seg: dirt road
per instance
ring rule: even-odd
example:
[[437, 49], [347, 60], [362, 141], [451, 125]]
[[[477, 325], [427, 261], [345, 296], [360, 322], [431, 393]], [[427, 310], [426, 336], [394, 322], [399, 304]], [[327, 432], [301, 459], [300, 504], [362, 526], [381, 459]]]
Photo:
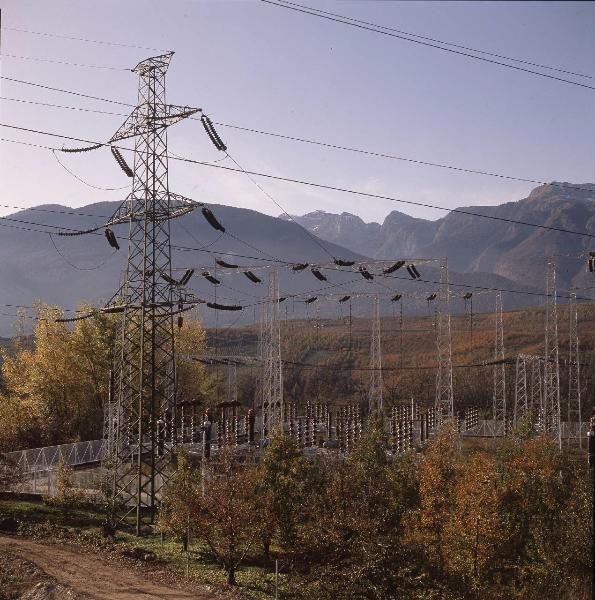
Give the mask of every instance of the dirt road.
[[[36, 541], [21, 538], [0, 536], [0, 553], [7, 552], [33, 563], [59, 583], [69, 588], [81, 597], [96, 600], [131, 600], [142, 598], [160, 600], [224, 600], [220, 595], [202, 590], [187, 591], [153, 581], [150, 576], [135, 569], [133, 565], [111, 564], [97, 554], [87, 553], [76, 547], [63, 544], [44, 544]], [[152, 576], [157, 579], [158, 573]]]

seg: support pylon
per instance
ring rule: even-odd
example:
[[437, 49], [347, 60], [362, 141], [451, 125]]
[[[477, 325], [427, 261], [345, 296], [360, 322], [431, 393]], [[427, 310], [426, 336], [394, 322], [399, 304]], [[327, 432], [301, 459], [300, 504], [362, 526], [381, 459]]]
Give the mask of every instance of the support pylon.
[[496, 304], [495, 308], [496, 324], [496, 333], [494, 351], [494, 368], [493, 409], [494, 435], [505, 436], [507, 415], [506, 410], [506, 386], [504, 356], [504, 335], [502, 294], [499, 290], [496, 295]]
[[578, 439], [579, 445], [582, 449], [581, 420], [581, 400], [580, 377], [579, 343], [578, 328], [578, 309], [576, 301], [576, 294], [572, 292], [568, 306], [569, 316], [569, 367], [568, 390], [568, 430], [567, 434], [569, 438]]
[[515, 393], [513, 417], [513, 428], [517, 426], [528, 411], [528, 394], [526, 365], [526, 357], [523, 355], [518, 355], [516, 361], [515, 384]]
[[437, 363], [436, 386], [435, 406], [438, 426], [443, 420], [454, 417], [453, 381], [452, 372], [451, 320], [450, 313], [450, 298], [447, 260], [442, 258], [440, 266], [440, 281], [436, 309], [436, 341]]
[[545, 411], [544, 428], [561, 447], [561, 424], [560, 401], [559, 366], [559, 357], [557, 313], [556, 276], [555, 264], [553, 259], [548, 259], [546, 271], [546, 297], [544, 375], [544, 407]]
[[283, 418], [283, 385], [279, 309], [279, 296], [278, 273], [276, 269], [272, 268], [269, 275], [269, 291], [268, 298], [261, 304], [261, 324], [259, 345], [261, 354], [262, 365], [261, 398], [262, 415], [261, 428], [262, 437], [268, 436], [274, 427], [282, 424]]
[[382, 364], [380, 332], [380, 302], [377, 296], [373, 298], [370, 356], [369, 368], [370, 368], [368, 403], [368, 411], [370, 416], [382, 417], [383, 399]]
[[237, 377], [237, 365], [233, 364], [228, 365], [227, 390], [227, 401], [232, 403], [236, 403], [238, 398]]
[[[118, 300], [123, 313], [116, 369], [116, 438], [112, 458], [114, 503], [124, 509], [125, 517], [134, 514], [138, 534], [146, 513], [153, 517], [161, 489], [169, 477], [173, 447], [176, 439], [175, 364], [173, 324], [175, 282], [171, 270], [170, 220], [191, 211], [197, 204], [169, 191], [168, 176], [167, 127], [195, 113], [200, 110], [166, 104], [165, 77], [173, 52], [141, 61], [133, 70], [139, 76], [138, 103], [130, 115], [110, 140], [110, 145], [126, 139], [135, 138], [134, 165], [132, 191], [108, 224], [129, 223], [128, 258], [125, 278]], [[116, 150], [114, 154], [119, 163], [124, 161]]]

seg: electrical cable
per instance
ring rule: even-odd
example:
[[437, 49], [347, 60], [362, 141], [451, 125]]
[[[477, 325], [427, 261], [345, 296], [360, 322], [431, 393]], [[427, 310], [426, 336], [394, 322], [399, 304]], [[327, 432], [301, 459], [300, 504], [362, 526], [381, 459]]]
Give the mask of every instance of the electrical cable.
[[78, 63], [74, 63], [66, 61], [42, 58], [38, 57], [22, 56], [4, 53], [0, 53], [0, 57], [12, 59], [47, 63], [84, 68], [90, 68], [108, 70], [129, 72], [132, 70], [128, 68], [84, 64]]
[[492, 58], [474, 55], [468, 52], [438, 45], [438, 44], [409, 37], [390, 31], [383, 31], [380, 26], [375, 24], [371, 26], [356, 22], [350, 22], [350, 18], [342, 15], [332, 16], [315, 12], [309, 7], [292, 3], [294, 5], [282, 4], [282, 0], [278, 1], [270, 0], [260, 0], [261, 2], [327, 20], [376, 33], [386, 36], [399, 39], [453, 54], [463, 56], [487, 63], [497, 65], [518, 71], [569, 84], [592, 90], [595, 90], [594, 86], [534, 70], [516, 65], [508, 64]]
[[57, 246], [53, 237], [52, 233], [48, 233], [49, 237], [54, 248], [58, 254], [67, 264], [73, 268], [78, 271], [92, 271], [97, 270], [105, 266], [110, 259], [114, 256], [117, 250], [113, 250], [102, 262], [95, 266], [91, 267], [80, 267], [69, 260], [60, 250]]

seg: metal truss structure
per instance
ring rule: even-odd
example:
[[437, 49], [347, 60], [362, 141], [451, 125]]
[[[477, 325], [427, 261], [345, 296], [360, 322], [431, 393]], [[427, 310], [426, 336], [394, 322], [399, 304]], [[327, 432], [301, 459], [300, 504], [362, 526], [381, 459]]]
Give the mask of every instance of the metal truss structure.
[[494, 370], [493, 375], [494, 379], [493, 398], [493, 417], [495, 431], [494, 435], [506, 435], [507, 423], [506, 388], [504, 353], [504, 335], [502, 294], [499, 290], [496, 295], [495, 315], [496, 317], [496, 333], [494, 351]]
[[543, 381], [543, 369], [544, 361], [543, 357], [533, 355], [519, 354], [516, 363], [515, 390], [515, 397], [513, 417], [513, 426], [516, 427], [529, 412], [537, 416], [537, 424], [539, 427], [544, 418]]
[[374, 297], [373, 300], [370, 355], [370, 371], [368, 401], [368, 411], [370, 416], [374, 415], [379, 418], [382, 418], [383, 401], [382, 362], [381, 350], [380, 327], [380, 302], [378, 297]]
[[442, 259], [440, 265], [440, 280], [436, 308], [436, 342], [437, 364], [435, 406], [438, 424], [445, 420], [454, 416], [453, 382], [452, 365], [451, 321], [450, 310], [450, 298], [447, 259]]
[[568, 387], [568, 423], [567, 436], [570, 438], [578, 439], [579, 445], [582, 449], [581, 422], [581, 403], [580, 370], [579, 339], [578, 332], [578, 309], [576, 301], [576, 294], [572, 293], [568, 307], [569, 315], [569, 353], [568, 362], [569, 366]]
[[264, 438], [268, 436], [274, 427], [281, 424], [283, 419], [283, 384], [281, 350], [279, 303], [279, 294], [278, 271], [272, 267], [269, 271], [269, 291], [268, 298], [261, 305], [261, 321], [259, 343], [259, 352], [262, 363], [262, 370], [260, 390], [261, 408], [261, 437]]
[[558, 329], [557, 320], [556, 269], [553, 259], [548, 259], [546, 273], [546, 299], [544, 371], [544, 414], [543, 427], [558, 443], [561, 448], [561, 421], [560, 398], [559, 363]]
[[135, 143], [132, 191], [107, 224], [129, 223], [128, 258], [125, 279], [119, 294], [118, 301], [122, 314], [115, 378], [115, 407], [111, 406], [114, 428], [108, 427], [116, 438], [108, 444], [112, 452], [108, 459], [113, 475], [113, 496], [116, 506], [124, 509], [124, 518], [134, 513], [138, 534], [147, 511], [152, 518], [156, 509], [160, 490], [169, 477], [173, 448], [176, 438], [176, 383], [173, 321], [179, 284], [172, 278], [170, 235], [170, 220], [191, 211], [197, 204], [168, 190], [167, 127], [195, 113], [200, 110], [166, 104], [165, 77], [173, 52], [141, 61], [133, 70], [139, 77], [138, 104], [109, 142], [112, 146], [120, 141], [134, 137]]

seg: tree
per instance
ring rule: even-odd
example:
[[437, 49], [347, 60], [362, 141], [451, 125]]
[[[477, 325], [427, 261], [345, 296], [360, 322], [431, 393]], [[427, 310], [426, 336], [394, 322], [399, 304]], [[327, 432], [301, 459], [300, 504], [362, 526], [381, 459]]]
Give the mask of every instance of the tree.
[[56, 471], [55, 493], [45, 498], [46, 503], [60, 508], [65, 521], [69, 520], [73, 510], [81, 504], [85, 498], [85, 492], [75, 487], [73, 479], [73, 468], [61, 458]]

